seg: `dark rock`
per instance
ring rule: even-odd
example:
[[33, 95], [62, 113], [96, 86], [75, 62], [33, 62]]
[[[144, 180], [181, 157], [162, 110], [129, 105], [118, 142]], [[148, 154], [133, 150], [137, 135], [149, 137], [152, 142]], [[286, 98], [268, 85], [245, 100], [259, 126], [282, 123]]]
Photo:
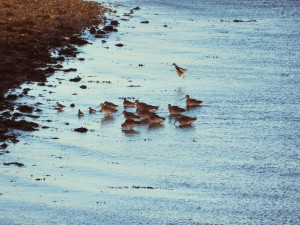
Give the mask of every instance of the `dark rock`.
[[81, 85], [80, 88], [83, 89], [87, 89], [87, 86], [85, 85]]
[[119, 24], [120, 23], [116, 20], [112, 20], [111, 23], [112, 26], [118, 26]]
[[134, 10], [138, 10], [142, 9], [138, 6], [134, 8], [132, 9]]
[[49, 67], [43, 71], [47, 74], [51, 74], [55, 73], [55, 69], [51, 67]]
[[85, 61], [85, 58], [78, 58], [79, 61]]
[[74, 131], [76, 132], [85, 133], [89, 130], [86, 128], [82, 127], [80, 128], [75, 128]]
[[1, 121], [4, 126], [7, 127], [14, 129], [26, 131], [33, 131], [37, 130], [38, 124], [33, 122], [29, 122], [25, 120], [16, 121], [14, 120], [3, 120], [5, 121]]
[[15, 100], [19, 97], [18, 96], [14, 94], [11, 94], [7, 96], [6, 99], [9, 100]]
[[13, 117], [17, 117], [15, 118], [23, 116], [23, 114], [17, 112], [13, 114]]
[[118, 47], [122, 47], [125, 46], [121, 43], [114, 45]]
[[22, 105], [24, 106], [20, 106], [16, 109], [19, 110], [21, 112], [32, 113], [34, 108], [26, 105]]
[[104, 26], [103, 29], [104, 31], [111, 32], [117, 32], [118, 30], [112, 26], [110, 25], [106, 25], [108, 26]]
[[6, 111], [2, 113], [2, 116], [6, 117], [10, 117], [11, 115], [10, 111]]
[[69, 106], [73, 108], [75, 107], [75, 104], [73, 103]]
[[0, 145], [0, 148], [3, 149], [7, 148], [9, 146], [5, 143], [4, 143]]
[[142, 21], [139, 23], [145, 24], [149, 24], [149, 21]]
[[20, 167], [26, 166], [22, 163], [16, 162], [10, 162], [8, 163], [3, 163], [3, 165], [7, 166], [14, 165]]
[[76, 72], [78, 70], [75, 68], [70, 68], [68, 69], [64, 69], [61, 71], [66, 72]]
[[90, 44], [89, 42], [77, 36], [74, 36], [70, 38], [70, 43], [73, 44], [80, 46], [87, 45], [85, 44]]
[[82, 78], [78, 76], [76, 77], [68, 80], [72, 82], [77, 82], [81, 81]]
[[91, 35], [92, 34], [95, 34], [96, 32], [96, 27], [92, 26], [94, 27], [91, 27], [89, 31]]
[[97, 30], [97, 32], [96, 33], [100, 35], [102, 35], [106, 34], [106, 32], [101, 30]]

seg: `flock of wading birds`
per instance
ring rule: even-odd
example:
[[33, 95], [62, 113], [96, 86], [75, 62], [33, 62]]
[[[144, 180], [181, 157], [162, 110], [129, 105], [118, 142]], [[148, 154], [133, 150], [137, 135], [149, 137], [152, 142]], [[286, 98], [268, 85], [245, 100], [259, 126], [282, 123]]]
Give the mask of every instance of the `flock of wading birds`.
[[[151, 125], [158, 125], [162, 123], [166, 118], [162, 117], [155, 113], [160, 107], [152, 105], [136, 100], [132, 102], [124, 98], [123, 103], [124, 108], [136, 108], [136, 113], [125, 111], [123, 113], [125, 120], [121, 125], [122, 129], [131, 129], [136, 126], [138, 126], [142, 123], [148, 123]], [[175, 105], [168, 104], [168, 108], [170, 115], [177, 116], [179, 117], [175, 118], [174, 126], [177, 122], [184, 126], [190, 126], [198, 118], [181, 115], [187, 110]], [[120, 106], [108, 101], [105, 101], [95, 108], [100, 108], [100, 112], [109, 115], [117, 112], [117, 107]], [[187, 108], [192, 107], [199, 106], [203, 101], [191, 98], [188, 94], [182, 99], [186, 99], [186, 104]], [[177, 73], [180, 77], [184, 78], [187, 77], [183, 74], [188, 70], [180, 67], [173, 63], [172, 65], [174, 66]], [[58, 111], [63, 111], [66, 106], [57, 102], [56, 104]], [[97, 110], [89, 107], [89, 114], [97, 113]], [[78, 117], [83, 117], [84, 114], [79, 108], [78, 113]]]

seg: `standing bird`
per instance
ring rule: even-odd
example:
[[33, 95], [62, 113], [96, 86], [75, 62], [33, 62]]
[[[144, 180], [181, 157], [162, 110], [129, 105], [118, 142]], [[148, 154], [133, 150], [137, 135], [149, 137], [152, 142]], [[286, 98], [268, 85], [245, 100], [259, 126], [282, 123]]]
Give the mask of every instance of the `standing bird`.
[[127, 128], [132, 129], [132, 127], [140, 125], [140, 123], [142, 122], [129, 119], [126, 119], [124, 123], [121, 124], [122, 129], [126, 129]]
[[58, 109], [62, 109], [66, 107], [66, 106], [61, 104], [58, 102], [56, 102], [56, 104], [58, 108]]
[[154, 114], [150, 115], [149, 119], [149, 123], [152, 124], [159, 124], [165, 120], [165, 118], [160, 116], [153, 113]]
[[116, 109], [108, 106], [102, 103], [97, 107], [100, 107], [100, 111], [104, 113], [105, 114], [111, 114], [117, 111]]
[[106, 101], [105, 100], [104, 105], [108, 106], [112, 108], [116, 108], [119, 106], [111, 102]]
[[141, 118], [133, 113], [125, 111], [123, 111], [123, 116], [124, 114], [125, 119], [135, 120], [135, 121], [140, 119]]
[[158, 108], [160, 107], [151, 105], [144, 103], [138, 101], [140, 100], [135, 100], [135, 102], [137, 109], [142, 110], [146, 110], [150, 112], [155, 112], [157, 109], [158, 111]]
[[181, 125], [186, 126], [190, 125], [195, 121], [198, 119], [196, 117], [194, 118], [186, 116], [181, 116], [183, 117], [176, 118], [174, 124], [175, 126], [176, 122], [179, 122]]
[[135, 103], [130, 101], [125, 98], [124, 98], [123, 102], [123, 106], [126, 107], [135, 107]]
[[84, 115], [84, 114], [79, 108], [78, 113], [78, 117], [83, 117]]
[[96, 113], [96, 110], [90, 107], [87, 109], [89, 109], [89, 113], [92, 114], [92, 113]]
[[185, 78], [186, 77], [184, 73], [188, 70], [183, 68], [182, 68], [178, 66], [174, 63], [172, 65], [174, 66], [177, 73], [179, 77]]
[[198, 100], [190, 98], [189, 94], [188, 96], [187, 94], [185, 97], [180, 100], [186, 99], [186, 105], [189, 106], [196, 106], [200, 105], [203, 101], [202, 100]]
[[180, 115], [182, 113], [186, 111], [186, 110], [180, 107], [176, 106], [171, 106], [171, 104], [168, 104], [168, 109], [170, 114], [173, 115]]

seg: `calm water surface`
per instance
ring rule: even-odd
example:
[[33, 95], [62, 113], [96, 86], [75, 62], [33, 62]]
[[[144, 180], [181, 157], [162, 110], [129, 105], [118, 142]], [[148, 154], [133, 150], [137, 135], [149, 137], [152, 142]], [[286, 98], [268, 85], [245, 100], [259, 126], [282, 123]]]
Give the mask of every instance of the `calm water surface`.
[[[300, 55], [300, 1], [221, 1], [121, 0], [112, 4], [117, 5], [120, 24], [119, 32], [111, 34], [106, 43], [87, 35], [93, 44], [81, 48], [79, 56], [86, 61], [71, 60], [63, 64], [65, 68], [78, 68], [77, 72], [68, 73], [58, 72], [50, 78], [45, 88], [32, 84], [22, 85], [32, 89], [27, 97], [17, 99], [20, 104], [31, 104], [43, 110], [34, 121], [51, 128], [22, 134], [20, 143], [8, 146], [10, 153], [0, 157], [2, 162], [20, 162], [26, 165], [22, 168], [0, 165], [0, 224], [300, 224], [300, 131], [299, 59]], [[133, 133], [122, 132], [120, 124], [124, 122], [121, 105], [113, 117], [106, 117], [100, 112], [88, 116], [87, 107], [95, 107], [106, 100], [122, 105], [122, 97], [132, 97], [160, 107], [158, 114], [167, 117], [162, 126], [153, 127], [145, 125], [135, 128]], [[186, 94], [204, 101], [203, 106], [191, 109], [184, 114], [198, 118], [192, 127], [182, 128], [174, 126], [174, 118], [168, 115], [167, 107], [168, 103], [185, 107], [185, 102], [181, 100]], [[185, 80], [178, 77], [171, 66], [173, 61], [188, 69]], [[76, 108], [68, 108], [59, 114], [54, 108], [56, 101], [68, 105], [75, 102]], [[85, 135], [72, 131], [77, 127], [86, 127], [90, 130]], [[122, 14], [137, 6], [142, 7], [129, 17]], [[68, 80], [78, 75], [84, 79], [78, 83], [73, 83]], [[81, 119], [76, 116], [79, 108], [86, 113]], [[115, 47], [119, 43], [124, 43], [124, 48]], [[16, 89], [13, 93], [21, 93], [23, 89]], [[81, 89], [80, 85], [86, 85], [88, 89]], [[149, 24], [139, 23], [148, 20]]]

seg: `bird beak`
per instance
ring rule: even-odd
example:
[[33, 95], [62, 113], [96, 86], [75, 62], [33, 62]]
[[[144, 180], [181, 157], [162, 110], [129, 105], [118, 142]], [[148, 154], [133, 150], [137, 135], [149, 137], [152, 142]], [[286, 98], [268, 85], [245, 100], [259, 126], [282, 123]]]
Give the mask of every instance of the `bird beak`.
[[186, 98], [186, 97], [183, 98], [179, 100], [182, 100]]

